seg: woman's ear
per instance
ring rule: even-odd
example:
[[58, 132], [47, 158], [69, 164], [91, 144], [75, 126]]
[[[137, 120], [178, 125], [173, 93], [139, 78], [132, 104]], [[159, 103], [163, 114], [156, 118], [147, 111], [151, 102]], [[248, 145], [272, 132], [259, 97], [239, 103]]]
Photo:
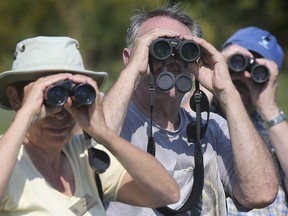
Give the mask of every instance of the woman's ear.
[[129, 62], [130, 54], [130, 49], [126, 48], [123, 50], [123, 52], [122, 56], [125, 67]]
[[9, 102], [13, 110], [17, 111], [21, 108], [22, 102], [15, 87], [13, 86], [7, 86], [6, 90], [6, 94], [8, 95]]

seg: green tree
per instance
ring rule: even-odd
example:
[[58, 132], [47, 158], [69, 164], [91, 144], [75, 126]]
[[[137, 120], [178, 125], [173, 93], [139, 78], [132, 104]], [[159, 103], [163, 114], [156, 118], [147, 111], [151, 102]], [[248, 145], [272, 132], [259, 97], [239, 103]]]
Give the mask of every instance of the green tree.
[[[125, 0], [121, 1], [117, 0], [21, 0], [14, 1], [8, 0], [1, 0], [0, 3], [0, 72], [11, 68], [16, 43], [26, 38], [33, 37], [39, 35], [69, 36], [77, 39], [80, 43], [80, 49], [87, 69], [102, 71], [107, 71], [109, 74], [109, 82], [102, 91], [106, 91], [117, 76], [123, 66], [122, 59], [122, 50], [125, 45], [124, 40], [130, 17], [135, 13], [135, 9], [141, 9], [144, 7], [153, 8], [161, 5], [166, 1], [162, 0]], [[232, 0], [182, 0], [181, 3], [186, 12], [190, 15], [202, 26], [204, 33], [204, 38], [217, 47], [220, 48], [223, 42], [234, 32], [238, 29], [250, 25], [255, 25], [271, 31], [277, 38], [287, 54], [288, 44], [287, 38], [288, 32], [288, 0]], [[279, 88], [279, 99], [282, 110], [287, 111], [288, 103], [286, 91], [288, 82], [287, 73], [287, 64], [288, 60], [286, 56], [285, 65], [281, 74]], [[12, 118], [9, 112], [5, 112], [0, 109], [0, 133], [6, 128]], [[179, 0], [167, 0], [171, 5], [180, 2]]]

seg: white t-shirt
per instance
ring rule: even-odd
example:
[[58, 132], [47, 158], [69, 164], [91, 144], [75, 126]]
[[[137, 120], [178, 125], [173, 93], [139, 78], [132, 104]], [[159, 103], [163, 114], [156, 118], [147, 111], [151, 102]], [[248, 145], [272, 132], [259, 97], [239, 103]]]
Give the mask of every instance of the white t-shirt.
[[[202, 201], [200, 201], [201, 211], [201, 215], [220, 215], [222, 216], [226, 214], [226, 205], [225, 192], [232, 195], [232, 189], [236, 181], [236, 176], [234, 170], [232, 152], [227, 124], [225, 120], [217, 114], [211, 113], [209, 123], [205, 137], [201, 141], [203, 150], [204, 170], [204, 186], [202, 194]], [[181, 195], [180, 201], [168, 207], [178, 210], [185, 202], [189, 195], [193, 185], [194, 155], [194, 143], [187, 142], [187, 134], [186, 130], [188, 124], [195, 120], [195, 116], [193, 116], [183, 109], [180, 109], [180, 125], [178, 130], [172, 132], [163, 129], [153, 122], [153, 134], [156, 145], [156, 151], [155, 156], [165, 167], [168, 171], [175, 179], [180, 187]], [[140, 148], [144, 151], [147, 151], [147, 147], [149, 130], [149, 125], [150, 119], [141, 112], [133, 102], [131, 102], [129, 109], [121, 134], [124, 138]], [[121, 215], [130, 216], [146, 216], [163, 215], [156, 210], [148, 208], [136, 207], [116, 202], [107, 203], [107, 215], [112, 216], [117, 216]], [[193, 212], [181, 214], [182, 215], [195, 215]]]

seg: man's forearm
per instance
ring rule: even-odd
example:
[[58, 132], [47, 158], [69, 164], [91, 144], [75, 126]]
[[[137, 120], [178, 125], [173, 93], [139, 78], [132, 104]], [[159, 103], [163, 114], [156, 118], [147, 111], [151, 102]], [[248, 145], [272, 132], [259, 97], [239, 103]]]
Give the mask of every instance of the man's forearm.
[[108, 127], [110, 128], [118, 134], [120, 133], [123, 124], [131, 98], [138, 81], [138, 75], [134, 72], [132, 68], [127, 67], [120, 73], [119, 77], [104, 97], [103, 105], [105, 117]]
[[261, 206], [261, 201], [265, 205], [274, 199], [277, 193], [278, 185], [277, 175], [272, 157], [266, 145], [258, 133], [251, 121], [242, 103], [239, 93], [235, 90], [228, 93], [227, 98], [233, 98], [233, 102], [226, 101], [224, 104], [224, 109], [225, 111], [230, 133], [234, 159], [235, 169], [237, 176], [237, 182], [240, 193], [238, 193], [239, 198], [243, 204], [249, 207], [254, 207]]

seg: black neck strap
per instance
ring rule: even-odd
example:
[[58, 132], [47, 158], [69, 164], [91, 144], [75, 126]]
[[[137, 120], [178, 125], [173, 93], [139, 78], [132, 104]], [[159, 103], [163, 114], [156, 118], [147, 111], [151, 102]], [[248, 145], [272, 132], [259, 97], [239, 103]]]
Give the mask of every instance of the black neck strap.
[[[195, 81], [196, 89], [193, 97], [195, 101], [196, 111], [196, 135], [197, 133], [196, 142], [194, 148], [194, 161], [195, 165], [194, 172], [194, 181], [191, 192], [188, 199], [185, 203], [181, 208], [176, 210], [172, 209], [167, 206], [156, 208], [159, 212], [165, 215], [175, 215], [186, 212], [196, 207], [201, 197], [203, 188], [204, 180], [204, 171], [203, 158], [202, 147], [200, 142], [201, 136], [201, 127], [202, 123], [201, 118], [201, 92], [199, 88], [199, 81]], [[149, 85], [150, 101], [150, 116], [149, 135], [148, 139], [147, 152], [154, 156], [155, 156], [155, 142], [153, 136], [152, 126], [153, 120], [152, 114], [153, 114], [154, 97], [155, 91], [155, 81], [153, 71], [153, 60], [149, 60], [150, 72], [150, 81]], [[192, 141], [189, 138], [188, 141]]]
[[153, 135], [153, 129], [152, 131], [153, 125], [153, 109], [154, 105], [155, 89], [155, 79], [154, 74], [153, 61], [149, 54], [149, 60], [150, 74], [149, 89], [150, 107], [150, 124], [148, 125], [149, 129], [148, 134], [148, 139], [147, 152], [155, 156], [155, 143]]
[[199, 89], [199, 85], [198, 81], [195, 82], [196, 86], [196, 89], [193, 97], [196, 107], [196, 142], [194, 146], [194, 161], [195, 165], [194, 172], [194, 182], [192, 188], [192, 189], [188, 198], [184, 205], [180, 208], [176, 210], [169, 208], [168, 206], [157, 208], [158, 211], [163, 214], [168, 216], [178, 215], [176, 214], [184, 213], [192, 209], [197, 207], [197, 203], [198, 204], [201, 197], [204, 183], [204, 169], [203, 158], [202, 147], [200, 142], [201, 136], [201, 124], [202, 126], [201, 117], [201, 93]]

